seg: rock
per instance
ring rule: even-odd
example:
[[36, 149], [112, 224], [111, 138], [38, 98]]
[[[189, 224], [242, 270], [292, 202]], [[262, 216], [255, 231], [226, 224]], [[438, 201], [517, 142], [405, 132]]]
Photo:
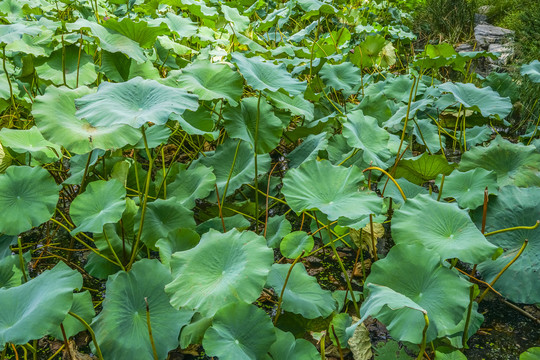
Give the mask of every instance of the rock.
[[511, 36], [515, 33], [511, 30], [487, 24], [478, 24], [474, 29], [474, 33], [476, 41], [479, 47], [488, 48], [490, 44], [502, 44], [507, 43], [511, 41]]
[[492, 63], [497, 66], [503, 66], [508, 64], [510, 60], [514, 53], [514, 47], [510, 44], [490, 44], [487, 51], [500, 54], [498, 59], [494, 60], [488, 59], [488, 62]]

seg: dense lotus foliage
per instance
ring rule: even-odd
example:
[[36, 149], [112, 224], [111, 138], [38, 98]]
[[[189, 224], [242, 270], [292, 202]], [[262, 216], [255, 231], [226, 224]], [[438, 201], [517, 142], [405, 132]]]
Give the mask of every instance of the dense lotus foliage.
[[[484, 51], [457, 52], [447, 42], [418, 48], [403, 1], [247, 0], [221, 2], [213, 0], [93, 0], [87, 1], [5, 0], [0, 3], [0, 45], [2, 57], [0, 85], [0, 360], [51, 350], [38, 339], [58, 339], [72, 360], [79, 351], [68, 340], [84, 330], [91, 339], [89, 350], [97, 359], [167, 359], [173, 351], [225, 359], [321, 359], [328, 355], [367, 360], [373, 356], [369, 332], [363, 322], [370, 316], [386, 326], [389, 336], [408, 347], [402, 356], [463, 359], [468, 339], [475, 335], [485, 318], [477, 310], [487, 291], [519, 304], [540, 304], [540, 144], [537, 119], [527, 118], [516, 126], [518, 98], [507, 90], [524, 83], [539, 91], [540, 61], [522, 65], [519, 79], [504, 73], [486, 77], [475, 74], [475, 64], [498, 56]], [[310, 264], [323, 256], [337, 274], [332, 281], [322, 279]], [[525, 360], [539, 352], [533, 348], [522, 355]]]

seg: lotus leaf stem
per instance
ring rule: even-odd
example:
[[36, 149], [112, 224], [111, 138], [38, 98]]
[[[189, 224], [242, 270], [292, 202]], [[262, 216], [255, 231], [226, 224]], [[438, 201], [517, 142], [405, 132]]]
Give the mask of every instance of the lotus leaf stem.
[[68, 340], [63, 323], [60, 323], [60, 327], [62, 334], [64, 342], [64, 346], [65, 346], [68, 357], [70, 360], [74, 360], [71, 350], [69, 346]]
[[[0, 360], [4, 360], [5, 358], [6, 353], [7, 349], [7, 344], [8, 343], [4, 344], [4, 348], [1, 354], [0, 355]], [[322, 359], [324, 360], [324, 358]]]
[[14, 111], [16, 111], [16, 106], [13, 91], [12, 85], [6, 66], [6, 60], [5, 47], [6, 47], [5, 43], [2, 49], [3, 49], [3, 70], [5, 74], [7, 80], [10, 93], [10, 96], [13, 108], [14, 108]]
[[303, 256], [305, 254], [305, 250], [303, 250], [301, 254], [294, 260], [289, 269], [284, 282], [278, 301], [278, 307], [277, 305], [276, 315], [274, 319], [274, 325], [276, 325], [281, 312], [281, 308], [284, 292], [288, 282], [291, 273], [293, 268], [296, 264]]
[[467, 311], [466, 319], [463, 333], [462, 338], [462, 346], [463, 348], [467, 348], [467, 344], [469, 327], [472, 311], [473, 303], [474, 301], [475, 285], [470, 286], [470, 293], [469, 297], [470, 297], [469, 305]]
[[219, 191], [217, 186], [217, 182], [213, 185], [215, 186], [217, 202], [219, 213], [224, 233], [225, 232], [227, 232], [224, 220], [222, 210], [222, 206], [219, 197]]
[[482, 225], [481, 230], [482, 234], [485, 234], [485, 230], [487, 213], [487, 209], [489, 198], [489, 193], [487, 185], [484, 191], [484, 199], [483, 208], [482, 221]]
[[395, 184], [401, 195], [405, 202], [407, 199], [403, 191], [397, 182], [388, 172], [383, 169], [379, 167], [373, 166], [372, 166], [363, 170], [363, 172], [370, 170], [378, 170], [382, 172], [389, 177], [390, 180]]
[[[254, 139], [254, 161], [255, 179], [254, 184], [256, 189], [258, 189], [258, 158], [257, 154], [258, 148], [258, 136], [260, 121], [260, 108], [261, 96], [261, 92], [259, 89], [259, 94], [258, 98], [256, 119]], [[259, 215], [259, 198], [258, 193], [259, 192], [255, 191], [255, 233], [257, 234], [259, 233], [258, 229], [259, 229], [258, 223]]]
[[81, 54], [83, 46], [83, 34], [82, 30], [80, 30], [80, 34], [81, 34], [79, 46], [78, 57], [77, 63], [76, 82], [76, 88], [78, 88], [79, 84], [80, 63], [81, 58]]
[[156, 349], [151, 327], [150, 314], [148, 299], [146, 296], [144, 299], [146, 307], [146, 317], [148, 330], [149, 338], [152, 348], [154, 360], [159, 360]]
[[92, 329], [88, 323], [82, 318], [78, 315], [70, 311], [67, 313], [76, 319], [87, 329], [91, 336], [93, 342], [96, 349], [97, 355], [100, 360], [104, 360], [102, 355], [101, 350], [97, 342], [94, 331]]
[[540, 220], [536, 220], [538, 221], [532, 226], [522, 226], [512, 227], [504, 229], [498, 230], [491, 232], [485, 233], [484, 236], [489, 236], [505, 232], [517, 230], [533, 230], [540, 226]]
[[86, 186], [86, 180], [88, 173], [89, 166], [91, 161], [92, 153], [93, 155], [93, 150], [91, 150], [88, 154], [88, 158], [85, 167], [79, 190], [79, 193], [82, 193], [84, 190]]
[[[528, 243], [528, 239], [526, 239], [518, 252], [514, 258], [500, 271], [490, 284], [492, 286], [497, 282], [500, 277], [519, 257], [523, 252]], [[487, 288], [482, 294], [478, 300], [479, 304], [484, 298], [487, 294], [491, 288]]]
[[370, 233], [372, 244], [374, 259], [376, 262], [378, 259], [378, 258], [375, 240], [374, 234], [373, 223], [373, 218], [372, 214], [369, 215], [370, 225]]
[[326, 331], [323, 331], [323, 333], [320, 342], [321, 360], [326, 360], [325, 351], [325, 343]]
[[439, 191], [437, 199], [437, 201], [441, 201], [440, 200], [442, 196], [442, 192], [444, 184], [445, 178], [445, 174], [442, 174], [441, 183], [439, 187]]
[[118, 263], [123, 271], [125, 271], [126, 270], [119, 258], [110, 241], [106, 232], [105, 228], [103, 228], [103, 234], [108, 246], [112, 253], [115, 259]]
[[19, 360], [19, 358], [18, 353], [14, 344], [12, 343], [10, 344], [13, 350], [15, 355], [15, 359], [18, 360]]
[[427, 315], [427, 312], [423, 312], [423, 314], [425, 322], [425, 326], [423, 330], [422, 337], [422, 341], [420, 346], [420, 350], [418, 355], [417, 360], [422, 360], [426, 346], [427, 331], [429, 326], [429, 319]]
[[271, 176], [274, 170], [279, 163], [280, 162], [276, 162], [276, 163], [272, 168], [268, 176], [267, 188], [265, 203], [265, 224], [264, 229], [263, 236], [266, 237], [267, 231], [268, 218], [269, 214], [269, 209], [268, 205], [269, 201], [269, 196], [270, 188]]
[[[398, 148], [397, 154], [400, 154], [401, 150], [403, 144], [410, 112], [411, 105], [413, 97], [413, 95], [417, 80], [418, 80], [416, 76], [413, 76], [413, 83], [410, 91], [409, 98], [407, 106], [407, 110], [405, 119], [403, 127], [402, 135], [400, 140], [400, 144]], [[398, 156], [391, 172], [394, 173], [395, 169], [396, 168], [399, 161], [399, 157]]]
[[459, 272], [473, 280], [486, 286], [492, 291], [498, 295], [502, 297], [502, 294], [501, 294], [496, 290], [488, 283], [476, 278], [472, 275], [471, 275], [464, 271], [456, 267], [454, 269], [458, 270]]
[[46, 360], [52, 360], [64, 349], [65, 345], [63, 343], [62, 346], [60, 346], [58, 350], [50, 357]]
[[337, 346], [340, 357], [340, 360], [343, 360], [343, 350], [342, 350], [340, 342], [338, 337], [335, 331], [335, 328], [333, 324], [331, 326], [332, 332], [336, 341], [336, 346]]
[[18, 236], [17, 239], [18, 242], [19, 258], [20, 265], [23, 276], [24, 281], [25, 283], [29, 281], [28, 280], [25, 269], [25, 265], [22, 253], [22, 249], [21, 238], [22, 237]]
[[332, 239], [332, 233], [330, 229], [330, 225], [329, 223], [327, 229], [329, 236], [329, 242], [333, 252], [336, 258], [345, 278], [348, 288], [351, 294], [351, 297], [356, 313], [358, 317], [361, 317], [360, 314], [357, 302], [356, 301], [352, 287], [352, 285], [346, 270], [340, 257], [338, 253], [335, 245]]
[[232, 174], [237, 158], [241, 140], [238, 140], [238, 143], [235, 152], [232, 165], [228, 175], [227, 181], [225, 185], [224, 194], [223, 192], [222, 197], [221, 204], [224, 204], [226, 195], [228, 190], [229, 183], [232, 176]]

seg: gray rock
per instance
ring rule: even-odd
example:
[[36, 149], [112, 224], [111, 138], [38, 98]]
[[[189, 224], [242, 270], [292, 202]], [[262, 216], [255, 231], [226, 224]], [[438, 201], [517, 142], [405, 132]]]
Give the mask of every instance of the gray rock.
[[509, 42], [514, 32], [511, 30], [487, 24], [480, 24], [475, 27], [474, 32], [475, 38], [479, 46], [487, 49], [490, 44], [503, 44]]
[[512, 57], [514, 53], [514, 49], [512, 45], [510, 44], [490, 44], [488, 48], [489, 53], [490, 52], [497, 53], [501, 54], [497, 60], [493, 60], [489, 59], [494, 65], [501, 66], [507, 65], [509, 61]]

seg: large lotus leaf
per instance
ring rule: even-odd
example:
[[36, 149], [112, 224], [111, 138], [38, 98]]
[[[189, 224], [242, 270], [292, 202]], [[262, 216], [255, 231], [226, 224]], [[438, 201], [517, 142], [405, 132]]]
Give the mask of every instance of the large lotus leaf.
[[202, 165], [200, 165], [191, 169], [181, 169], [176, 176], [174, 182], [168, 185], [167, 186], [167, 196], [175, 196], [182, 205], [190, 209], [194, 207], [196, 199], [202, 199], [208, 196], [214, 189], [216, 178], [211, 169]]
[[102, 233], [104, 224], [114, 223], [119, 222], [126, 207], [125, 195], [126, 197], [126, 191], [122, 183], [114, 179], [108, 181], [100, 180], [89, 183], [85, 191], [74, 199], [70, 207], [70, 216], [77, 227], [71, 231], [72, 235], [81, 232], [85, 232]]
[[253, 147], [257, 144], [257, 154], [263, 154], [268, 153], [278, 145], [281, 138], [282, 130], [282, 122], [274, 113], [272, 107], [264, 100], [253, 97], [249, 97], [242, 100], [239, 106], [234, 108], [228, 107], [223, 114], [225, 128], [230, 137], [240, 139], [245, 141]]
[[[531, 304], [540, 302], [540, 287], [533, 284], [540, 284], [540, 227], [533, 230], [520, 229], [486, 237], [490, 242], [504, 249], [504, 254], [494, 261], [487, 260], [479, 265], [478, 269], [487, 282], [491, 282], [500, 271], [514, 258], [526, 239], [530, 241], [520, 256], [501, 276], [494, 286], [504, 296], [514, 302]], [[486, 233], [504, 228], [519, 226], [532, 226], [540, 219], [540, 204], [539, 200], [540, 192], [539, 187], [519, 188], [512, 186], [502, 187], [496, 198], [490, 199], [486, 219]], [[473, 215], [479, 227], [482, 220], [482, 209], [478, 208]]]
[[403, 244], [398, 244], [393, 247], [385, 258], [374, 263], [370, 274], [366, 280], [368, 295], [360, 310], [364, 319], [369, 315], [373, 316], [386, 325], [394, 339], [420, 344], [425, 323], [422, 311], [426, 313], [429, 319], [429, 326], [427, 332], [427, 342], [431, 341], [453, 329], [461, 321], [469, 303], [469, 291], [470, 283], [460, 277], [457, 271], [445, 267], [437, 253], [429, 250], [420, 244], [407, 245]]
[[194, 247], [198, 244], [200, 240], [200, 236], [194, 230], [181, 228], [170, 232], [167, 237], [159, 240], [155, 244], [159, 251], [160, 256], [160, 260], [165, 266], [169, 267], [172, 254], [179, 251], [183, 251], [188, 250]]
[[497, 182], [500, 187], [507, 185], [514, 185], [522, 187], [535, 186], [540, 186], [540, 155], [534, 146], [526, 146], [522, 144], [514, 144], [504, 139], [499, 135], [492, 141], [488, 147], [477, 146], [464, 153], [459, 166], [459, 171], [465, 171], [479, 168], [483, 168], [487, 170], [494, 171], [497, 176]]
[[299, 168], [288, 171], [283, 180], [283, 187], [282, 191], [291, 209], [297, 213], [308, 210], [319, 210], [328, 216], [329, 220], [336, 220], [341, 216], [352, 220], [362, 218], [370, 214], [379, 213], [381, 209], [382, 199], [373, 193], [359, 190], [364, 178], [361, 170], [354, 166], [347, 168], [332, 165], [329, 161], [317, 161], [313, 160], [302, 164]]
[[449, 175], [457, 165], [449, 163], [443, 155], [431, 155], [426, 152], [415, 158], [401, 160], [396, 168], [395, 178], [400, 178], [402, 177], [417, 185], [421, 185], [426, 181], [435, 179], [440, 174]]
[[223, 13], [226, 20], [233, 24], [234, 28], [239, 32], [243, 32], [249, 27], [250, 21], [249, 17], [240, 14], [239, 10], [222, 4], [221, 6], [221, 10]]
[[[81, 317], [88, 323], [90, 323], [95, 315], [95, 312], [90, 292], [88, 290], [81, 293], [77, 293], [73, 294], [73, 300], [72, 305], [69, 311]], [[68, 314], [62, 322], [67, 337], [69, 338], [76, 335], [80, 332], [86, 330], [83, 324], [79, 320]], [[50, 335], [54, 336], [56, 339], [63, 340], [63, 335], [60, 326], [58, 326], [51, 329]]]
[[302, 94], [292, 97], [288, 95], [281, 92], [276, 92], [267, 95], [269, 100], [276, 108], [285, 110], [289, 112], [293, 115], [303, 116], [306, 120], [310, 121], [314, 119], [314, 105], [310, 102], [306, 100]]
[[[18, 255], [11, 255], [11, 249], [9, 248], [10, 242], [7, 242], [8, 247], [6, 253], [1, 254], [0, 263], [0, 288], [10, 288], [18, 286], [23, 283], [23, 275], [20, 269], [20, 264]], [[6, 238], [15, 238], [15, 243], [17, 243], [17, 237], [6, 236], [4, 234], [0, 239], [2, 241]]]
[[40, 27], [30, 25], [26, 23], [15, 23], [11, 24], [4, 24], [0, 25], [0, 44], [4, 45], [4, 46], [22, 38], [24, 34], [25, 35], [38, 35], [42, 31]]
[[2, 305], [0, 309], [0, 344], [10, 342], [16, 344], [24, 344], [30, 340], [38, 339], [48, 334], [55, 327], [59, 326], [66, 316], [72, 305], [73, 297], [73, 291], [82, 287], [82, 275], [71, 269], [65, 263], [60, 262], [52, 269], [46, 271], [23, 285], [7, 289], [0, 288], [0, 301]]
[[148, 332], [147, 313], [147, 303], [150, 316], [150, 324], [157, 354], [159, 359], [164, 359], [169, 351], [177, 347], [180, 329], [190, 321], [192, 313], [183, 313], [173, 308], [170, 304], [164, 289], [165, 284], [171, 280], [170, 272], [158, 260], [143, 259], [135, 263], [130, 272], [120, 272], [108, 278], [107, 285], [107, 295], [103, 303], [103, 309], [94, 320], [91, 325], [95, 332], [96, 338], [105, 358], [121, 360], [142, 359], [154, 359]]
[[276, 92], [281, 89], [285, 90], [289, 94], [294, 96], [303, 93], [306, 89], [306, 82], [301, 82], [290, 75], [283, 64], [277, 65], [265, 60], [259, 56], [255, 57], [247, 58], [243, 55], [239, 53], [232, 53], [232, 61], [237, 65], [241, 73], [246, 80], [247, 84], [256, 90], [267, 90], [271, 92]]
[[2, 216], [0, 222], [0, 233], [7, 235], [17, 235], [32, 228], [40, 225], [47, 220], [54, 214], [55, 208], [59, 198], [59, 191], [61, 187], [57, 185], [55, 181], [49, 172], [40, 167], [14, 166], [10, 166], [4, 174], [0, 174], [0, 209], [2, 209]]
[[71, 152], [77, 154], [85, 154], [95, 149], [109, 150], [122, 148], [128, 144], [132, 145], [138, 142], [141, 137], [141, 133], [129, 125], [111, 125], [103, 127], [94, 127], [85, 120], [75, 117], [76, 108], [74, 100], [93, 91], [83, 86], [73, 91], [65, 87], [57, 88], [49, 85], [44, 95], [36, 97], [32, 109], [32, 113], [37, 126], [46, 139], [56, 144], [61, 145]]
[[211, 230], [203, 235], [199, 244], [190, 250], [176, 253], [172, 255], [171, 264], [174, 280], [166, 285], [165, 289], [171, 299], [171, 303], [175, 308], [184, 307], [195, 310], [206, 316], [212, 316], [225, 305], [239, 301], [250, 303], [257, 299], [263, 287], [273, 261], [273, 251], [266, 246], [266, 240], [252, 232], [239, 232], [234, 229], [224, 234]]
[[[496, 175], [491, 171], [486, 170], [482, 168], [478, 168], [465, 172], [455, 171], [445, 178], [442, 190], [442, 198], [453, 197], [462, 208], [467, 208], [473, 210], [484, 203], [484, 191], [487, 186], [489, 194], [497, 194], [497, 186]], [[437, 178], [437, 185], [440, 190], [442, 175]]]
[[294, 259], [301, 255], [304, 250], [307, 254], [313, 249], [314, 245], [314, 240], [312, 236], [303, 231], [295, 231], [285, 235], [280, 244], [280, 250], [283, 256], [289, 258]]
[[217, 356], [221, 360], [239, 360], [262, 359], [276, 340], [276, 336], [274, 331], [274, 327], [269, 316], [261, 309], [253, 305], [239, 302], [235, 302], [221, 308], [215, 315], [211, 325], [204, 335], [203, 345], [208, 355], [213, 356]]
[[70, 31], [85, 29], [90, 29], [91, 35], [99, 40], [99, 46], [104, 50], [114, 53], [122, 53], [138, 62], [145, 62], [147, 59], [138, 43], [121, 34], [114, 30], [105, 27], [97, 23], [81, 18], [73, 23], [67, 23], [66, 28]]
[[512, 103], [509, 98], [500, 96], [497, 92], [493, 91], [490, 87], [478, 88], [473, 84], [469, 83], [465, 84], [461, 83], [452, 83], [448, 82], [439, 86], [439, 89], [445, 92], [449, 92], [453, 94], [455, 99], [466, 108], [480, 112], [484, 117], [495, 116], [501, 119], [506, 118], [512, 110]]
[[4, 128], [0, 131], [0, 141], [4, 147], [7, 147], [18, 153], [23, 153], [27, 152], [31, 154], [33, 158], [42, 163], [50, 163], [58, 160], [62, 153], [60, 148], [61, 147], [44, 139], [43, 135], [39, 131], [35, 126], [27, 130], [19, 130]]
[[126, 17], [119, 21], [115, 18], [110, 18], [102, 24], [105, 28], [113, 30], [123, 35], [132, 40], [136, 41], [142, 48], [151, 48], [155, 43], [157, 36], [168, 34], [170, 31], [166, 25], [161, 23], [159, 26], [149, 26], [149, 23], [145, 21], [135, 21], [132, 19]]
[[[205, 157], [200, 160], [202, 164], [213, 168], [220, 197], [224, 196], [225, 187], [227, 186], [227, 192], [225, 196], [230, 195], [242, 185], [247, 183], [251, 183], [255, 177], [254, 156], [254, 152], [247, 143], [229, 140], [217, 147], [214, 155], [210, 157]], [[258, 175], [266, 173], [269, 169], [271, 159], [268, 154], [258, 156]]]
[[441, 147], [445, 149], [446, 141], [446, 137], [443, 136], [439, 137], [439, 133], [438, 128], [430, 119], [415, 120], [415, 125], [413, 129], [413, 135], [415, 136], [416, 142], [422, 145], [426, 146], [427, 149], [433, 153], [437, 153]]
[[[166, 238], [171, 231], [183, 228], [195, 228], [195, 222], [192, 211], [186, 208], [174, 197], [171, 197], [166, 200], [158, 199], [148, 204], [146, 210], [143, 226], [142, 239], [147, 246], [154, 249], [156, 241], [162, 238]], [[134, 220], [139, 224], [141, 214], [139, 212]], [[136, 229], [138, 232], [138, 225]]]
[[474, 224], [466, 211], [459, 208], [457, 204], [438, 202], [427, 195], [419, 195], [414, 198], [408, 199], [402, 207], [396, 211], [392, 220], [392, 236], [397, 244], [421, 243], [425, 248], [436, 253], [443, 259], [458, 258], [463, 261], [475, 264], [486, 260], [492, 257], [498, 248], [490, 243], [486, 239]]
[[196, 232], [201, 235], [207, 233], [210, 229], [216, 230], [220, 232], [226, 232], [223, 228], [223, 223], [226, 230], [230, 230], [234, 228], [241, 231], [246, 230], [251, 226], [251, 223], [243, 216], [239, 214], [234, 214], [236, 215], [221, 218], [219, 216], [205, 221], [197, 226]]
[[290, 233], [292, 229], [291, 223], [286, 219], [284, 215], [277, 215], [269, 218], [267, 224], [266, 233], [267, 245], [272, 248], [276, 248], [279, 247], [280, 243], [284, 236]]
[[46, 29], [42, 27], [39, 35], [31, 36], [33, 35], [23, 34], [21, 38], [12, 42], [6, 46], [5, 50], [14, 53], [32, 54], [35, 57], [48, 57], [53, 50], [52, 43], [52, 39], [54, 32]]
[[315, 135], [310, 135], [298, 146], [292, 151], [288, 154], [289, 164], [289, 168], [296, 168], [303, 163], [313, 159], [317, 158], [319, 151], [324, 149], [328, 146], [327, 134], [323, 132], [323, 133]]
[[364, 162], [369, 164], [372, 160], [374, 166], [386, 167], [386, 161], [391, 157], [391, 153], [389, 149], [389, 144], [390, 136], [388, 132], [378, 126], [377, 119], [370, 116], [365, 116], [361, 110], [357, 110], [347, 114], [347, 121], [343, 126], [343, 135], [347, 140], [348, 145], [352, 147], [362, 149]]
[[179, 87], [194, 93], [202, 100], [226, 99], [235, 107], [242, 96], [243, 88], [243, 79], [237, 72], [232, 70], [228, 65], [212, 63], [205, 61], [197, 61], [183, 69], [180, 75], [177, 79]]
[[219, 138], [219, 129], [215, 129], [215, 119], [218, 118], [216, 114], [201, 106], [196, 112], [187, 110], [181, 117], [180, 115], [172, 114], [170, 118], [178, 122], [180, 128], [190, 135], [202, 135], [206, 138], [215, 139]]
[[[297, 314], [299, 314], [308, 319], [314, 319], [320, 317], [326, 317], [336, 310], [336, 303], [332, 296], [330, 291], [322, 289], [318, 283], [316, 278], [308, 275], [304, 266], [302, 263], [297, 263], [293, 268], [288, 279], [287, 284], [283, 293], [282, 306], [283, 310]], [[267, 286], [273, 288], [276, 294], [281, 294], [291, 264], [273, 264], [267, 280]]]
[[530, 63], [522, 66], [521, 71], [521, 75], [526, 76], [524, 75], [528, 76], [531, 81], [535, 83], [540, 83], [540, 62], [539, 60], [535, 60]]
[[[79, 85], [88, 85], [94, 83], [97, 77], [96, 67], [92, 57], [83, 51], [79, 54], [79, 46], [71, 45], [73, 46], [67, 46], [63, 49], [59, 49], [52, 53], [50, 57], [45, 58], [41, 60], [36, 64], [35, 69], [39, 78], [51, 81], [55, 85], [66, 85], [71, 88], [75, 88]], [[65, 76], [65, 84], [64, 81], [64, 74]]]
[[108, 79], [114, 82], [122, 82], [127, 81], [138, 76], [148, 79], [152, 79], [156, 80], [160, 78], [159, 70], [155, 67], [152, 62], [148, 60], [144, 62], [139, 63], [134, 60], [129, 58], [122, 54], [115, 53], [111, 53], [107, 51], [102, 51], [100, 72], [104, 73]]
[[530, 348], [526, 351], [524, 353], [520, 354], [520, 359], [518, 360], [538, 360], [540, 357], [540, 347], [534, 347]]
[[361, 70], [350, 62], [343, 62], [343, 63], [334, 65], [327, 62], [323, 66], [319, 72], [320, 77], [321, 77], [326, 85], [338, 90], [342, 90], [346, 96], [350, 95], [355, 92], [354, 89], [361, 83], [362, 77]]
[[[400, 192], [397, 188], [395, 184], [387, 178], [382, 178], [382, 180], [378, 183], [377, 187], [380, 192], [386, 197], [390, 197], [395, 203], [399, 204], [403, 204], [404, 200]], [[397, 178], [396, 181], [407, 198], [412, 198], [419, 194], [428, 194], [428, 189], [410, 182], [404, 178]]]
[[126, 82], [117, 84], [111, 83], [102, 83], [99, 87], [97, 92], [75, 100], [78, 109], [76, 113], [77, 117], [85, 119], [94, 126], [110, 126], [116, 124], [125, 124], [138, 128], [149, 122], [159, 125], [165, 124], [173, 112], [180, 115], [187, 109], [196, 110], [198, 106], [197, 96], [188, 93], [183, 90], [166, 86], [152, 80], [147, 80], [137, 77]]
[[269, 351], [273, 358], [273, 359], [288, 360], [295, 360], [299, 359], [306, 360], [318, 360], [321, 356], [313, 344], [304, 339], [296, 339], [292, 333], [283, 331], [278, 328], [275, 328], [276, 340], [271, 346]]

